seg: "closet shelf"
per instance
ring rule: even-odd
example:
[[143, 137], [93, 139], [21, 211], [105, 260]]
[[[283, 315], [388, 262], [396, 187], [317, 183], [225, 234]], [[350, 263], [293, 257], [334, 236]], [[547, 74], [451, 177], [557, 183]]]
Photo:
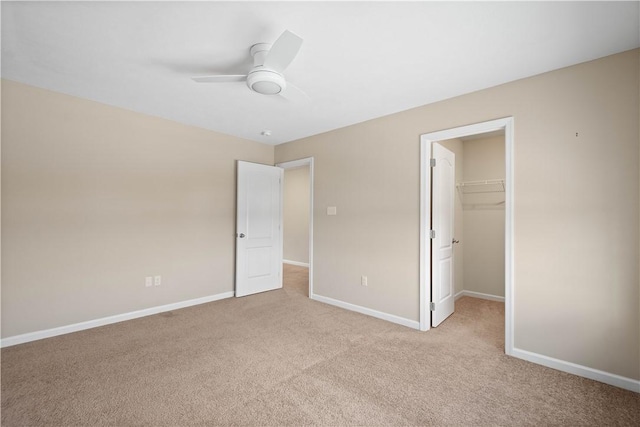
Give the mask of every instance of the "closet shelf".
[[503, 179], [491, 179], [493, 180], [469, 181], [461, 182], [456, 185], [457, 189], [463, 194], [486, 193], [490, 193], [505, 192], [505, 187]]

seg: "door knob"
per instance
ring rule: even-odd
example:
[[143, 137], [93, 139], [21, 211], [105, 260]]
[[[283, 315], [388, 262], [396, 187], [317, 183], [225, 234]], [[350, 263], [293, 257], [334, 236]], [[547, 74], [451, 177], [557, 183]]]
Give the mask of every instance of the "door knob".
[[243, 233], [241, 233], [237, 236], [240, 238], [244, 238], [245, 236], [245, 234]]
[[452, 244], [456, 244], [459, 243], [459, 240], [456, 240], [455, 238], [453, 239], [452, 240]]

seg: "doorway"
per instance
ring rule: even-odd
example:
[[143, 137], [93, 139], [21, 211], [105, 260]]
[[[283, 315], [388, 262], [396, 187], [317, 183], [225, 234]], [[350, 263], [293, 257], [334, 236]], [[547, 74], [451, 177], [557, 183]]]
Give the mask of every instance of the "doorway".
[[[420, 330], [427, 331], [433, 326], [431, 312], [435, 304], [432, 298], [432, 259], [431, 242], [432, 236], [437, 235], [437, 229], [432, 233], [431, 225], [434, 206], [438, 201], [432, 202], [432, 190], [431, 161], [434, 144], [453, 139], [472, 140], [474, 135], [504, 135], [504, 178], [500, 184], [493, 181], [485, 183], [493, 189], [501, 187], [504, 192], [498, 196], [494, 195], [487, 198], [472, 196], [471, 201], [475, 201], [475, 208], [480, 206], [504, 209], [504, 290], [505, 312], [505, 353], [511, 355], [513, 348], [513, 206], [513, 119], [512, 117], [421, 135], [421, 182], [420, 267]], [[469, 181], [468, 189], [478, 183]], [[477, 292], [477, 294], [493, 295], [487, 292]], [[460, 183], [465, 181], [455, 180]]]
[[440, 141], [441, 145], [455, 154], [455, 192], [454, 227], [455, 232], [454, 269], [454, 293], [456, 301], [463, 296], [468, 296], [495, 301], [504, 302], [504, 278], [505, 184], [505, 172], [504, 163], [505, 155], [504, 132], [502, 130], [493, 132]]
[[313, 157], [275, 164], [284, 170], [283, 233], [283, 268], [286, 281], [287, 275], [298, 276], [307, 268], [308, 284], [306, 296], [313, 299]]

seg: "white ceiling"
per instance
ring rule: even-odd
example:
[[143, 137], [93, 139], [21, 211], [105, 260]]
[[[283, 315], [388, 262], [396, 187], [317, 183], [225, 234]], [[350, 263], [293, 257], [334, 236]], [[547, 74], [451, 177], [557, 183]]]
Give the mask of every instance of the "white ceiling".
[[[2, 2], [2, 77], [40, 87], [269, 144], [282, 143], [496, 85], [635, 48], [640, 46], [639, 2], [344, 2]], [[189, 77], [220, 73], [245, 74], [250, 66], [249, 47], [257, 42], [272, 42], [287, 28], [305, 39], [299, 55], [285, 72], [286, 78], [309, 94], [310, 102], [294, 102], [250, 92], [243, 83], [197, 84]], [[270, 137], [260, 135], [266, 129], [273, 131]]]

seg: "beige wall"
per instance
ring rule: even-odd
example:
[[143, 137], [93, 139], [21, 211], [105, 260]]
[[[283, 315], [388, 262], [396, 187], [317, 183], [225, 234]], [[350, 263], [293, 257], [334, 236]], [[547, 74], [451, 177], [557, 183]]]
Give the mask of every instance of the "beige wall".
[[[238, 159], [273, 164], [273, 147], [3, 80], [2, 85], [2, 338], [156, 306], [232, 291], [234, 286], [235, 164]], [[145, 288], [144, 277], [162, 274], [162, 286]]]
[[[504, 297], [505, 277], [505, 205], [500, 203], [505, 201], [505, 192], [500, 192], [481, 193], [469, 193], [461, 195], [464, 199], [463, 221], [465, 234], [464, 244], [464, 289], [470, 291], [491, 295]], [[504, 136], [476, 139], [464, 141], [464, 152], [463, 181], [477, 181], [495, 179], [505, 179], [505, 141]]]
[[309, 176], [309, 166], [291, 169], [285, 169], [284, 173], [283, 218], [284, 231], [283, 248], [283, 256], [284, 260], [307, 264], [309, 261], [309, 211], [310, 205]]
[[[464, 215], [462, 198], [458, 191], [455, 192], [454, 213], [454, 238], [460, 242], [454, 246], [454, 255], [453, 259], [454, 267], [454, 293], [457, 294], [465, 289], [465, 246], [466, 238], [464, 234]], [[458, 183], [464, 181], [464, 144], [462, 140], [458, 139], [448, 139], [439, 143], [444, 147], [455, 154], [455, 182]]]
[[[515, 347], [525, 350], [631, 378], [640, 379], [639, 258], [639, 50], [635, 50], [425, 106], [276, 147], [276, 162], [313, 156], [315, 160], [314, 238], [314, 291], [321, 295], [418, 321], [419, 278], [419, 138], [421, 134], [513, 115], [515, 123], [514, 169]], [[326, 206], [337, 206], [338, 216], [326, 216]], [[359, 286], [360, 275], [368, 275], [369, 287]]]

